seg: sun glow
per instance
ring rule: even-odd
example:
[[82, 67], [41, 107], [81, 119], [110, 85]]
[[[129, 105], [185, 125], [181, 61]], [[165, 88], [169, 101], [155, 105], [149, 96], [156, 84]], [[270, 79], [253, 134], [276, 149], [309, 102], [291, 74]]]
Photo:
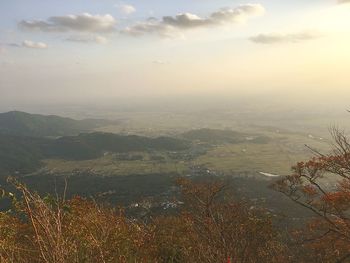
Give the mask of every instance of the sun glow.
[[309, 17], [308, 19], [311, 26], [317, 27], [330, 33], [342, 33], [346, 32], [350, 33], [350, 4], [341, 4], [333, 7], [322, 10]]

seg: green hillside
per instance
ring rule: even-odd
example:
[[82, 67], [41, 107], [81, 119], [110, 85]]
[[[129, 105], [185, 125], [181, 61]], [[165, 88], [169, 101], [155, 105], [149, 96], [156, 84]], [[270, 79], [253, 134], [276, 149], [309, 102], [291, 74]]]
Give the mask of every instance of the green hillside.
[[49, 139], [25, 137], [21, 136], [3, 135], [0, 134], [0, 175], [7, 175], [7, 173], [13, 173], [17, 171], [23, 173], [29, 172], [34, 170], [40, 166], [40, 160], [44, 157], [43, 148], [45, 148], [45, 145], [50, 145], [51, 141]]

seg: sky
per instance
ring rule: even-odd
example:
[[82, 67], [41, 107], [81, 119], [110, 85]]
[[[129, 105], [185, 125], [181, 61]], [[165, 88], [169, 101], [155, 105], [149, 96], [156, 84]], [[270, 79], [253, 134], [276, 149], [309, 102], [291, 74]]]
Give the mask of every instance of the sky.
[[21, 104], [102, 102], [135, 97], [144, 98], [188, 96], [229, 96], [269, 94], [282, 94], [286, 97], [307, 100], [327, 99], [331, 97], [350, 98], [350, 0], [259, 0], [254, 1], [216, 0], [124, 0], [1, 0], [0, 7], [0, 103], [14, 108]]

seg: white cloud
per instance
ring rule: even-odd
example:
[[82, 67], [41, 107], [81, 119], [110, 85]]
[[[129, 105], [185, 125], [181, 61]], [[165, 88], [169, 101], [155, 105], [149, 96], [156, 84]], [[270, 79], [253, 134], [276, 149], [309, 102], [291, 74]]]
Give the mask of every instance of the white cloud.
[[26, 30], [37, 30], [47, 32], [58, 32], [71, 31], [94, 32], [106, 32], [115, 30], [116, 21], [113, 16], [108, 14], [104, 15], [92, 15], [88, 13], [84, 13], [79, 15], [53, 16], [44, 21], [42, 20], [23, 20], [19, 23], [19, 27]]
[[175, 17], [167, 16], [163, 17], [163, 19], [162, 23], [170, 25], [175, 27], [182, 28], [187, 28], [204, 26], [212, 24], [210, 23], [212, 22], [208, 19], [203, 19], [198, 16], [194, 14], [188, 13], [185, 13], [177, 15]]
[[154, 60], [152, 63], [156, 65], [165, 65], [170, 64], [170, 62], [161, 60]]
[[235, 8], [224, 8], [211, 14], [208, 18], [202, 18], [194, 14], [188, 13], [179, 14], [174, 17], [169, 16], [163, 17], [163, 23], [175, 26], [181, 28], [188, 28], [202, 26], [206, 26], [223, 24], [244, 22], [248, 19], [252, 17], [262, 15], [265, 11], [264, 7], [258, 4], [245, 4], [247, 5], [242, 5]]
[[286, 43], [296, 43], [304, 41], [316, 39], [321, 37], [321, 33], [314, 31], [303, 31], [305, 32], [291, 33], [277, 33], [261, 34], [251, 37], [250, 40], [255, 43], [261, 44], [265, 44]]
[[170, 25], [166, 25], [162, 23], [157, 20], [152, 19], [145, 22], [140, 22], [135, 25], [126, 28], [121, 31], [121, 33], [130, 35], [135, 36], [140, 36], [148, 34], [155, 34], [164, 37], [176, 37], [181, 36], [181, 33], [174, 27]]
[[265, 9], [262, 5], [258, 4], [247, 4], [245, 5], [241, 5], [235, 8], [225, 8], [220, 10], [216, 12], [211, 15], [211, 20], [215, 23], [236, 23], [245, 22], [250, 18], [257, 16], [263, 15], [265, 13]]
[[338, 0], [338, 2], [339, 4], [350, 3], [350, 0]]
[[75, 36], [71, 36], [66, 39], [68, 41], [74, 42], [87, 43], [91, 43], [104, 44], [108, 43], [108, 39], [102, 36], [98, 36], [84, 35], [73, 35]]
[[136, 12], [136, 8], [134, 6], [126, 4], [121, 4], [123, 5], [118, 5], [116, 6], [120, 9], [119, 10], [122, 14], [129, 15], [135, 12]]
[[245, 22], [249, 19], [264, 14], [265, 10], [263, 6], [259, 4], [247, 4], [245, 5], [241, 5], [235, 8], [225, 8], [212, 13], [208, 17], [202, 18], [195, 14], [187, 13], [178, 14], [175, 17], [171, 16], [165, 16], [160, 20], [153, 18], [151, 18], [146, 21], [137, 23], [136, 25], [127, 28], [122, 32], [125, 33], [130, 34], [135, 36], [147, 34], [157, 34], [161, 36], [172, 36], [179, 33], [182, 29], [189, 29], [193, 28], [218, 26], [226, 24], [235, 24]]
[[42, 42], [34, 42], [29, 40], [25, 40], [24, 42], [23, 40], [22, 46], [27, 48], [42, 49], [47, 49], [48, 47], [48, 45]]

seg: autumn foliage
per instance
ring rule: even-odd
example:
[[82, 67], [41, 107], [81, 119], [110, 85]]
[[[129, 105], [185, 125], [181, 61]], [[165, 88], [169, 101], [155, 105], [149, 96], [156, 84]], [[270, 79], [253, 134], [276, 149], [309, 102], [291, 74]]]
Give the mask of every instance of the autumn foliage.
[[48, 262], [52, 263], [75, 262], [211, 262], [227, 262], [227, 258], [232, 258], [233, 262], [287, 262], [286, 249], [280, 241], [280, 237], [273, 227], [271, 219], [264, 210], [251, 207], [247, 202], [232, 200], [227, 193], [225, 185], [222, 181], [196, 182], [183, 179], [178, 181], [182, 191], [182, 199], [185, 204], [184, 208], [175, 215], [153, 217], [148, 223], [126, 217], [123, 210], [99, 205], [91, 201], [77, 197], [71, 200], [66, 201], [57, 197], [50, 197], [42, 198], [37, 194], [30, 191], [22, 184], [15, 182], [16, 187], [22, 194], [21, 200], [14, 200], [14, 210], [0, 213], [0, 262]]
[[306, 162], [299, 162], [293, 169], [293, 174], [282, 179], [275, 184], [274, 188], [288, 197], [294, 202], [312, 212], [313, 216], [302, 230], [294, 231], [293, 239], [296, 243], [307, 252], [308, 262], [350, 262], [350, 145], [346, 136], [337, 129], [333, 129], [332, 132], [334, 140], [334, 150], [330, 154], [325, 155], [315, 151], [316, 157]]

